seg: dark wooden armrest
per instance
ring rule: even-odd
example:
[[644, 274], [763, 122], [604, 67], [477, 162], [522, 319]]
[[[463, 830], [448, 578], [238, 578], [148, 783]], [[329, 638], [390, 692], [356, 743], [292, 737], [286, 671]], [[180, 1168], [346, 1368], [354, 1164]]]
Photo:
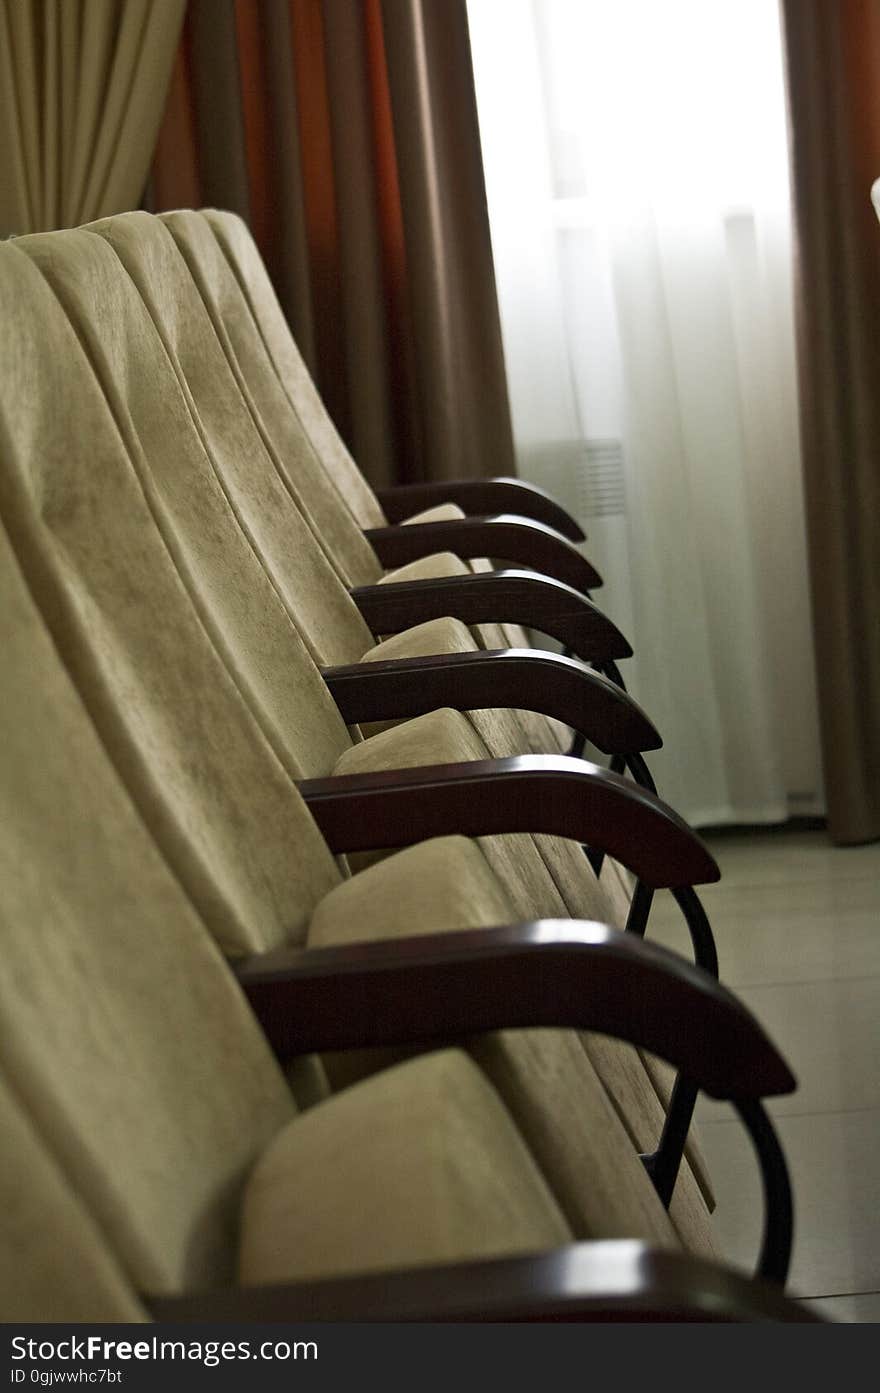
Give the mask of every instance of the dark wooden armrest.
[[555, 638], [583, 660], [601, 662], [632, 656], [631, 646], [613, 623], [579, 591], [557, 580], [527, 570], [505, 569], [493, 572], [357, 587], [350, 592], [373, 634], [382, 635], [398, 632], [427, 620], [451, 616], [470, 624], [511, 622], [524, 625]]
[[536, 711], [566, 723], [605, 753], [627, 755], [661, 747], [662, 741], [653, 724], [632, 698], [612, 682], [578, 660], [536, 649], [510, 649], [491, 651], [477, 651], [356, 664], [322, 669], [323, 677], [346, 723], [408, 719], [445, 706], [463, 711], [508, 708]]
[[468, 515], [484, 515], [501, 511], [511, 512], [547, 524], [575, 543], [587, 540], [581, 528], [570, 515], [549, 493], [535, 485], [515, 478], [497, 477], [489, 479], [466, 479], [444, 480], [402, 485], [379, 491], [378, 498], [390, 523], [402, 522], [415, 514], [445, 502], [456, 503]]
[[811, 1310], [786, 1298], [776, 1286], [682, 1253], [658, 1250], [630, 1239], [573, 1244], [540, 1254], [290, 1284], [221, 1290], [201, 1294], [147, 1298], [146, 1304], [156, 1321], [280, 1322], [319, 1321], [354, 1322], [517, 1322], [530, 1321], [623, 1322], [824, 1323]]
[[602, 578], [592, 565], [565, 536], [544, 524], [510, 514], [428, 522], [366, 530], [365, 534], [383, 565], [388, 568], [400, 566], [424, 556], [449, 551], [465, 560], [482, 557], [515, 565], [522, 565], [559, 580], [584, 593], [602, 585]]
[[665, 1059], [714, 1098], [755, 1099], [792, 1091], [796, 1084], [789, 1069], [754, 1017], [728, 989], [675, 953], [605, 925], [583, 921], [553, 920], [308, 950], [286, 947], [239, 962], [235, 972], [272, 1046], [282, 1058], [317, 1051], [447, 1042], [501, 1028], [572, 1027], [622, 1038]]
[[759, 1164], [764, 1192], [765, 1225], [757, 1271], [782, 1284], [787, 1274], [792, 1238], [792, 1195], [784, 1155], [760, 1099], [794, 1090], [795, 1082], [787, 1065], [749, 1011], [713, 977], [667, 950], [598, 923], [545, 921], [313, 950], [283, 948], [236, 965], [238, 978], [274, 1049], [282, 1059], [311, 1051], [443, 1043], [501, 1028], [570, 1027], [594, 1031], [625, 1040], [663, 1058], [680, 1070], [677, 1084], [694, 1100], [698, 1089], [731, 1101], [749, 1134]]
[[333, 853], [406, 846], [429, 838], [459, 833], [470, 837], [513, 832], [547, 833], [583, 842], [616, 858], [650, 888], [676, 888], [719, 880], [717, 863], [691, 828], [659, 798], [631, 781], [582, 760], [563, 756], [530, 756], [421, 767], [303, 781], [297, 785]]

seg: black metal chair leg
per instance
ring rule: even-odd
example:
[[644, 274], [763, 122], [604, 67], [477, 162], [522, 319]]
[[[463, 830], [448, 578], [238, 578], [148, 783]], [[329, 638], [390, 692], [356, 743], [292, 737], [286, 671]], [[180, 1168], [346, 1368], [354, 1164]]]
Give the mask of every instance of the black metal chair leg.
[[678, 1175], [698, 1093], [697, 1087], [681, 1074], [677, 1074], [673, 1088], [665, 1122], [657, 1149], [651, 1155], [643, 1155], [642, 1159], [659, 1197], [665, 1208], [669, 1207]]
[[760, 1165], [764, 1193], [765, 1221], [760, 1258], [756, 1270], [756, 1275], [783, 1285], [787, 1278], [793, 1238], [793, 1203], [789, 1171], [776, 1132], [761, 1103], [755, 1100], [733, 1100], [734, 1105], [748, 1131]]

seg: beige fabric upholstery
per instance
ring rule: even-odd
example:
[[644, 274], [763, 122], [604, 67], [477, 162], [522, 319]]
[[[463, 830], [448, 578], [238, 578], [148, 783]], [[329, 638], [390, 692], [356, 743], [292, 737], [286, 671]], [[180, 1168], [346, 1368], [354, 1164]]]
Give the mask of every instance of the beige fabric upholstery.
[[[511, 1075], [523, 1080], [513, 1104], [495, 1073], [493, 1077], [533, 1146], [532, 1124], [546, 1143], [540, 1159], [557, 1195], [569, 1191], [577, 1171], [577, 1157], [568, 1151], [570, 1139], [567, 1131], [555, 1160], [549, 1119], [555, 1107], [568, 1114], [571, 1107], [567, 1090], [577, 1087], [578, 1053], [570, 1048], [567, 1034], [557, 1032], [540, 1047], [519, 1044], [514, 1051], [518, 1061]], [[352, 773], [481, 758], [481, 742], [472, 727], [456, 712], [442, 709], [372, 738], [346, 752], [333, 772]], [[534, 838], [517, 834], [478, 839], [487, 861], [504, 887], [510, 903], [506, 921], [558, 916], [566, 911], [546, 862], [563, 869], [569, 854], [586, 864], [580, 848], [556, 838]], [[663, 1110], [638, 1058], [618, 1043], [584, 1035], [580, 1038], [605, 1087], [633, 1131], [646, 1149], [656, 1144], [663, 1124]], [[683, 1239], [696, 1251], [710, 1251], [705, 1211], [689, 1170], [684, 1170], [678, 1187], [684, 1197], [676, 1212]], [[588, 892], [579, 892], [585, 917], [613, 923], [602, 889], [593, 877], [582, 877]], [[369, 939], [371, 925], [377, 925], [379, 938], [392, 935], [365, 902], [353, 916], [360, 927], [353, 932], [360, 939]], [[321, 924], [322, 942], [333, 941], [341, 917], [326, 917]], [[334, 892], [352, 908], [359, 893], [354, 886]], [[516, 1037], [508, 1035], [490, 1058], [500, 1058]], [[351, 1062], [333, 1075], [336, 1081], [351, 1078]], [[556, 1080], [549, 1095], [542, 1079]], [[353, 931], [343, 928], [344, 941], [352, 941]], [[548, 861], [535, 848], [540, 839]], [[529, 1123], [536, 1111], [543, 1121]], [[624, 1051], [620, 1068], [617, 1063], [618, 1051]], [[561, 1058], [552, 1064], [557, 1047]]]
[[346, 585], [371, 584], [380, 578], [381, 566], [330, 472], [324, 466], [311, 435], [284, 390], [267, 351], [242, 290], [208, 222], [198, 212], [184, 211], [165, 214], [161, 220], [172, 236], [194, 280], [241, 393], [252, 413], [274, 466]]
[[[487, 758], [486, 749], [476, 732], [460, 713], [445, 709], [429, 713], [371, 738], [345, 752], [334, 768], [334, 774], [346, 774], [459, 762]], [[565, 906], [547, 869], [531, 838], [526, 833], [481, 838], [480, 843], [490, 864], [510, 894], [514, 916], [519, 919], [566, 916]]]
[[434, 839], [399, 852], [335, 887], [312, 914], [307, 943], [309, 947], [338, 946], [351, 943], [506, 924], [511, 918], [511, 904], [477, 844], [461, 836]]
[[[344, 740], [344, 729], [306, 660], [228, 508], [188, 419], [179, 384], [166, 365], [156, 332], [104, 241], [81, 231], [52, 239], [25, 239], [19, 244], [50, 277], [92, 350], [134, 464], [122, 480], [124, 454], [116, 486], [129, 493], [140, 485], [150, 490], [153, 516], [196, 602], [236, 680], [290, 774], [325, 773], [330, 762], [321, 752]], [[510, 717], [501, 712], [476, 716], [493, 752], [512, 753], [522, 748]], [[72, 363], [71, 375], [84, 399], [96, 397], [97, 386], [84, 362]], [[130, 408], [115, 384], [134, 379], [134, 363], [146, 369], [150, 392], [129, 392]], [[167, 558], [156, 552], [143, 583], [144, 592], [158, 590], [158, 571], [169, 570]], [[545, 885], [541, 901], [544, 913], [564, 913], [565, 903]], [[174, 426], [175, 451], [172, 456], [157, 433], [170, 423]], [[472, 740], [460, 757], [485, 757], [488, 749]], [[134, 524], [144, 506], [133, 496], [125, 508]], [[389, 763], [399, 765], [411, 759], [398, 745]], [[102, 304], [102, 290], [109, 283], [113, 290], [110, 312]], [[122, 218], [112, 226], [131, 230], [141, 224]], [[154, 400], [157, 382], [162, 386], [161, 409]], [[589, 874], [581, 859], [577, 869], [588, 883]], [[164, 595], [163, 611], [171, 612], [170, 592]], [[119, 531], [108, 516], [107, 536]], [[431, 762], [431, 753], [422, 753], [418, 762]], [[149, 448], [149, 467], [142, 451], [142, 442]], [[161, 235], [177, 259], [168, 235]], [[539, 865], [533, 873], [547, 880]]]
[[467, 1057], [457, 1051], [444, 1051], [407, 1063], [338, 1095], [330, 1106], [317, 1107], [282, 1132], [261, 1158], [246, 1188], [239, 1277], [246, 1284], [465, 1260], [477, 1256], [533, 1252], [571, 1242], [571, 1233], [535, 1164], [490, 1085]]
[[[301, 391], [285, 392], [247, 300], [207, 217], [196, 212], [174, 212], [161, 216], [177, 244], [198, 287], [242, 392], [260, 425], [272, 459], [340, 575], [349, 585], [461, 574], [471, 568], [448, 553], [381, 575], [380, 567], [331, 472], [325, 468], [316, 446], [328, 447], [326, 435], [317, 442], [308, 428], [312, 418]], [[455, 520], [464, 517], [463, 509], [449, 502], [426, 510], [406, 520], [411, 523]], [[528, 647], [528, 639], [523, 630], [516, 629], [516, 640]], [[300, 383], [299, 374], [294, 374], [294, 388]]]
[[[324, 753], [346, 738], [340, 719], [301, 651], [275, 594], [268, 588], [245, 535], [229, 508], [188, 415], [181, 387], [168, 365], [155, 329], [109, 246], [85, 231], [58, 238], [31, 238], [18, 243], [52, 282], [89, 345], [142, 484], [151, 491], [154, 518], [223, 654], [279, 757], [293, 776], [325, 773], [331, 762]], [[164, 273], [177, 285], [182, 264], [171, 239], [158, 221], [131, 216], [102, 225], [142, 277], [141, 228], [149, 229], [148, 247], [157, 263], [153, 294]], [[474, 717], [494, 753], [517, 753], [523, 746], [513, 717], [500, 712]], [[317, 595], [314, 577], [288, 568], [288, 582], [296, 587], [296, 614], [311, 616], [305, 632], [320, 632], [323, 595]], [[118, 385], [136, 380], [134, 364], [146, 380], [148, 390], [123, 396]], [[311, 542], [300, 533], [291, 564], [300, 565]], [[96, 386], [83, 363], [81, 391], [95, 395]], [[212, 407], [207, 385], [201, 394], [201, 421]], [[167, 451], [168, 426], [173, 424], [174, 452]], [[167, 306], [164, 315], [173, 321], [166, 338], [178, 327]], [[190, 339], [181, 327], [174, 341]], [[323, 617], [332, 628], [332, 611]]]
[[414, 580], [437, 579], [450, 576], [467, 574], [469, 569], [463, 561], [451, 553], [436, 553], [413, 561], [384, 573], [379, 583], [394, 583]]
[[[15, 1100], [0, 1092], [0, 1223], [14, 1255], [23, 1247], [24, 1224], [37, 1224], [23, 1253], [20, 1292], [3, 1314], [137, 1318], [141, 1314], [127, 1287], [154, 1292], [225, 1284], [233, 1277], [239, 1231], [244, 1230], [242, 1270], [247, 1277], [312, 1275], [531, 1249], [565, 1241], [570, 1234], [533, 1160], [492, 1090], [471, 1063], [455, 1052], [425, 1058], [309, 1111], [297, 1132], [287, 1087], [235, 984], [154, 848], [121, 787], [60, 664], [3, 539], [0, 547], [1, 734], [5, 754], [0, 778], [0, 902], [5, 964], [0, 985], [0, 1048]], [[48, 1266], [43, 1238], [49, 1220], [64, 1243]], [[243, 1223], [239, 1221], [241, 1186], [260, 1154]], [[105, 1238], [126, 1276], [105, 1252]]]
[[[531, 751], [535, 753], [569, 753], [572, 737], [572, 731], [561, 722], [535, 712], [521, 712], [520, 718]], [[478, 625], [475, 630], [482, 647], [488, 650], [507, 647], [526, 648], [533, 646], [531, 637], [522, 626], [511, 622]], [[476, 558], [469, 563], [474, 573], [489, 572], [494, 569], [491, 561], [483, 558]]]
[[[129, 386], [128, 397], [147, 414], [157, 381], [174, 384], [145, 315], [132, 321], [130, 288], [119, 291], [101, 335], [89, 330], [82, 267], [99, 277], [115, 262], [111, 249], [92, 233], [65, 234], [62, 245], [75, 248], [68, 262], [41, 238], [2, 249], [0, 279], [18, 333], [15, 361], [3, 375], [3, 416], [12, 426], [13, 447], [2, 480], [0, 502], [58, 644], [108, 748], [169, 860], [229, 953], [258, 948], [302, 932], [309, 911], [337, 879], [334, 865], [260, 729], [220, 643], [222, 607], [211, 609], [212, 590], [229, 583], [219, 564], [193, 581], [188, 567], [205, 566], [183, 521], [167, 475], [138, 468], [140, 434], [113, 389], [114, 372], [143, 384], [148, 404]], [[528, 838], [491, 840], [484, 849], [510, 891], [515, 918], [564, 913], [565, 907], [547, 865]], [[486, 749], [471, 726], [454, 712], [394, 731], [386, 766], [485, 757]], [[38, 264], [62, 291], [72, 316], [79, 312], [87, 345], [106, 377], [111, 413], [68, 323], [36, 270]], [[47, 398], [39, 393], [40, 345], [65, 343], [64, 375]], [[57, 449], [53, 422], [60, 403], [62, 419], [79, 421], [83, 429]], [[220, 556], [233, 514], [218, 506], [215, 515]], [[454, 745], [425, 738], [452, 719], [457, 733]], [[119, 340], [110, 320], [147, 326]], [[14, 290], [24, 282], [28, 287], [26, 316]], [[236, 646], [245, 644], [247, 625], [234, 632]], [[276, 632], [284, 630], [276, 607]], [[78, 275], [62, 274], [72, 263]]]
[[234, 214], [207, 209], [203, 215], [210, 224], [242, 288], [275, 370], [293, 408], [309, 434], [322, 461], [363, 528], [384, 526], [387, 522], [375, 494], [354, 462], [335, 428], [296, 346], [257, 248], [245, 223]]
[[[511, 894], [517, 918], [558, 917], [574, 912], [579, 917], [614, 923], [614, 913], [589, 867], [579, 846], [554, 837], [509, 834], [479, 839], [492, 866]], [[432, 712], [377, 734], [344, 752], [334, 767], [333, 774], [347, 774], [487, 759], [491, 751], [509, 755], [517, 751], [510, 731], [505, 727], [511, 713], [490, 711], [471, 713], [469, 718], [447, 709]], [[489, 740], [481, 738], [484, 730]]]
[[[15, 241], [0, 247], [0, 317], [8, 328], [0, 346], [0, 412], [6, 437], [0, 467], [0, 513], [56, 642], [109, 752], [161, 849], [227, 953], [255, 952], [303, 933], [312, 907], [338, 881], [338, 871], [318, 831], [218, 654], [153, 523], [150, 508], [103, 397], [98, 392], [79, 343], [34, 264]], [[87, 233], [61, 235], [102, 245]]]
[[388, 661], [409, 657], [422, 657], [445, 653], [476, 651], [477, 646], [467, 626], [455, 618], [447, 617], [425, 622], [389, 637], [366, 651], [362, 657], [362, 661]]
[[201, 298], [174, 241], [161, 221], [147, 214], [133, 213], [94, 224], [84, 235], [105, 238], [124, 265], [148, 309], [198, 425], [204, 449], [249, 540], [275, 585], [316, 662], [323, 665], [351, 661], [372, 644], [372, 637], [344, 584], [314, 535], [272, 459], [259, 426], [247, 408]]
[[[327, 559], [347, 581], [376, 581], [379, 567], [366, 564], [363, 538], [321, 467], [300, 418], [289, 409], [274, 377], [259, 358], [261, 343], [232, 276], [221, 274], [226, 265], [204, 220], [197, 215], [169, 215], [168, 223], [187, 252], [214, 313], [212, 319], [165, 223], [146, 214], [130, 214], [92, 225], [114, 247], [148, 306], [197, 420], [207, 454], [316, 663], [355, 662], [373, 641], [342, 582], [327, 575]], [[451, 553], [423, 558], [390, 574], [395, 581], [467, 573], [468, 567]], [[526, 712], [517, 718], [517, 748], [558, 748], [559, 738], [546, 718]], [[101, 300], [96, 300], [90, 314], [80, 305], [85, 328], [102, 329]], [[64, 274], [64, 250], [55, 240], [55, 258], [46, 271], [57, 282]], [[81, 276], [78, 255], [68, 252], [71, 263], [65, 285], [69, 295]], [[493, 627], [480, 635], [503, 646], [507, 639]], [[206, 473], [209, 459], [193, 456], [190, 467]], [[157, 362], [156, 375], [170, 377], [165, 364]], [[149, 339], [149, 331], [138, 323], [139, 339]], [[137, 309], [126, 302], [127, 316], [137, 318]], [[112, 281], [114, 269], [106, 264], [103, 274]], [[149, 423], [137, 422], [138, 431], [149, 433]], [[231, 340], [234, 336], [241, 352], [237, 356]]]
[[[662, 1062], [623, 1042], [592, 1034], [589, 1038], [589, 1056], [600, 1077], [607, 1081], [608, 1094], [636, 1150], [643, 1155], [652, 1152], [656, 1147], [664, 1123], [670, 1092], [661, 1092], [655, 1083], [652, 1067]], [[699, 1252], [711, 1252], [715, 1248], [708, 1217], [715, 1209], [715, 1200], [698, 1139], [696, 1126], [692, 1126], [687, 1143], [685, 1159], [673, 1197], [671, 1216], [679, 1232], [687, 1236], [688, 1246]]]
[[[523, 1032], [505, 1031], [483, 1037], [472, 1044], [472, 1053], [497, 1088], [552, 1187], [577, 1238], [620, 1236], [642, 1237], [659, 1246], [678, 1246], [675, 1229], [649, 1182], [646, 1186], [644, 1169], [575, 1032], [542, 1030]], [[699, 1252], [699, 1234], [685, 1236], [686, 1246]], [[564, 1109], [565, 1127], [559, 1126], [560, 1108]]]
[[37, 1320], [48, 1322], [118, 1321], [136, 1322], [146, 1318], [143, 1311], [86, 1210], [77, 1200], [52, 1156], [39, 1140], [31, 1124], [0, 1077], [0, 1310], [4, 1322], [14, 1323]]
[[[339, 528], [319, 521], [319, 502], [313, 495], [313, 459], [319, 459], [362, 528], [380, 526], [386, 521], [377, 500], [340, 439], [297, 350], [250, 232], [236, 215], [209, 210], [202, 214], [172, 213], [164, 218], [185, 255], [213, 313], [214, 323], [236, 357], [238, 368], [275, 444], [277, 457], [284, 458], [286, 474], [303, 472], [302, 485], [321, 536], [336, 537]], [[565, 727], [531, 712], [521, 716], [534, 752], [566, 751], [570, 744], [570, 734]], [[519, 625], [480, 625], [476, 631], [485, 648], [530, 647], [529, 637]], [[338, 562], [352, 584], [368, 583], [377, 578], [350, 549], [346, 540], [333, 543]], [[442, 504], [414, 515], [408, 522], [451, 520], [465, 515], [456, 504]], [[205, 233], [209, 227], [233, 275], [224, 279]], [[466, 569], [492, 570], [491, 562], [474, 558]], [[290, 432], [307, 438], [311, 450], [297, 449]], [[458, 572], [439, 568], [414, 574], [441, 575]], [[405, 579], [407, 575], [395, 571], [387, 579]], [[272, 382], [267, 381], [269, 364], [275, 369]], [[279, 384], [287, 403], [287, 411], [278, 389]]]
[[293, 1107], [282, 1077], [234, 981], [146, 833], [113, 771], [40, 621], [0, 532], [0, 687], [0, 740], [4, 752], [0, 774], [0, 911], [4, 964], [0, 982], [0, 1052], [5, 1076], [137, 1288], [156, 1290], [221, 1281], [233, 1274], [238, 1187], [255, 1154], [292, 1115]]
[[[204, 624], [277, 755], [294, 779], [324, 773], [350, 738], [325, 685], [307, 655], [303, 640], [238, 520], [200, 440], [184, 392], [171, 369], [159, 335], [137, 291], [110, 247], [100, 238], [78, 230], [60, 237], [26, 238], [16, 243], [43, 273], [65, 307], [94, 365], [94, 376], [81, 358], [71, 367], [81, 399], [104, 392], [127, 455], [137, 482], [130, 487], [144, 492], [152, 518]], [[304, 556], [303, 589], [310, 584]], [[62, 318], [46, 317], [46, 331]]]
[[[345, 592], [345, 585], [379, 580], [379, 567], [321, 465], [302, 411], [291, 410], [269, 365], [245, 303], [203, 218], [195, 214], [173, 214], [157, 220], [146, 214], [129, 214], [91, 226], [113, 246], [142, 294], [188, 394], [212, 462], [317, 664], [355, 662], [372, 644], [360, 615]], [[470, 568], [451, 553], [422, 558], [382, 578], [400, 580], [465, 574]], [[557, 749], [558, 741], [543, 718], [528, 714], [529, 746], [543, 738], [545, 748]], [[335, 583], [321, 568], [325, 557], [342, 578]], [[181, 247], [188, 264], [176, 252]]]
[[[503, 633], [498, 632], [496, 642], [477, 643], [473, 633], [459, 619], [445, 618], [425, 622], [387, 639], [367, 651], [361, 661], [385, 661], [405, 657], [431, 656], [435, 654], [475, 651], [481, 646], [486, 649], [508, 646], [509, 640]], [[479, 713], [471, 713], [471, 717], [493, 755], [567, 752], [571, 742], [571, 733], [568, 727], [537, 712], [517, 710], [514, 719], [511, 712], [505, 719], [506, 732], [497, 744], [489, 726], [477, 718]], [[524, 636], [512, 646], [528, 647], [528, 639]], [[483, 637], [484, 626], [480, 626], [479, 637]]]
[[403, 520], [404, 525], [458, 520], [466, 516], [464, 512], [459, 505], [452, 503], [443, 503], [424, 510]]

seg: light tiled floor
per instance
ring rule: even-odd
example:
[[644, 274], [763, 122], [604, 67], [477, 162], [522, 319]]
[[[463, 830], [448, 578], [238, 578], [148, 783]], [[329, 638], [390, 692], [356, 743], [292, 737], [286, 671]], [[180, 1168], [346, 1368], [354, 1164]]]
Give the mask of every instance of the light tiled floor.
[[[880, 1321], [880, 845], [834, 849], [822, 832], [775, 832], [707, 838], [722, 868], [722, 881], [702, 894], [717, 936], [722, 980], [742, 996], [787, 1058], [800, 1083], [796, 1093], [770, 1104], [794, 1179], [797, 1224], [789, 1291], [810, 1300], [833, 1320]], [[758, 1178], [747, 1138], [723, 1106], [700, 1101], [701, 1134], [719, 1200], [715, 1223], [719, 1242], [731, 1261], [750, 1267], [757, 1249], [761, 1210]], [[656, 900], [650, 937], [686, 953], [688, 944], [673, 905]]]

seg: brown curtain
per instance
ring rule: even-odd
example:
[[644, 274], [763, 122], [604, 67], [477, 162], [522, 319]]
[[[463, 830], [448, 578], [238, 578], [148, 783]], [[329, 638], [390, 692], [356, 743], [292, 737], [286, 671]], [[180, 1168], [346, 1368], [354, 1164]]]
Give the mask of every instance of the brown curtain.
[[362, 468], [376, 486], [407, 480], [514, 472], [513, 447], [492, 260], [464, 0], [191, 0], [153, 170], [151, 207], [215, 205], [237, 211], [250, 223], [300, 348], [338, 426]]
[[153, 152], [186, 0], [0, 0], [0, 236], [71, 226], [138, 205]]
[[880, 230], [869, 199], [872, 182], [880, 173], [880, 0], [784, 0], [798, 246], [799, 339], [804, 463], [812, 591], [829, 826], [833, 838], [843, 843], [880, 838]]

